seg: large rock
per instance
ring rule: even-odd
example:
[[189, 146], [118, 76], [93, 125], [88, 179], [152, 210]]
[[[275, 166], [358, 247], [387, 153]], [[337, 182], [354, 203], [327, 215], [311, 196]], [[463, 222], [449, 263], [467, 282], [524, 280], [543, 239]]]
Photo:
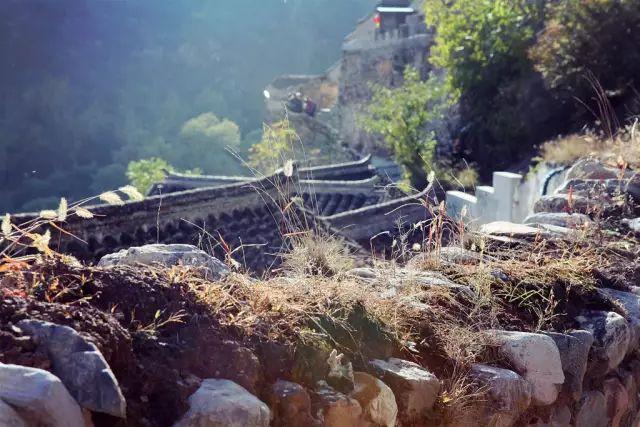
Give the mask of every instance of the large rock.
[[623, 222], [631, 231], [637, 234], [640, 234], [640, 218], [635, 218], [633, 219], [624, 219]]
[[624, 308], [628, 315], [628, 321], [630, 328], [630, 339], [627, 354], [630, 354], [638, 348], [640, 344], [640, 296], [630, 292], [626, 292], [607, 288], [602, 288], [598, 290], [607, 297], [619, 304]]
[[521, 423], [529, 427], [566, 427], [571, 425], [572, 415], [570, 407], [566, 404], [563, 403], [559, 404], [557, 403], [553, 405], [545, 408], [536, 408], [538, 409], [533, 415], [532, 413], [526, 423]]
[[561, 358], [557, 346], [549, 336], [538, 334], [522, 332], [496, 331], [491, 331], [490, 335], [500, 346], [500, 351], [517, 371], [532, 385], [532, 404], [542, 406], [552, 404], [556, 400], [561, 386], [565, 379], [562, 367]]
[[315, 421], [311, 414], [311, 400], [306, 390], [301, 386], [295, 383], [280, 380], [271, 386], [269, 393], [268, 403], [272, 411], [273, 419], [273, 424], [282, 427], [296, 427], [300, 426], [309, 427], [313, 426]]
[[135, 266], [140, 264], [153, 266], [154, 265], [160, 265], [168, 267], [179, 265], [195, 267], [203, 270], [210, 279], [219, 279], [224, 277], [229, 274], [229, 270], [226, 265], [214, 257], [192, 245], [176, 244], [152, 244], [139, 247], [133, 247], [114, 253], [106, 255], [99, 261], [98, 266], [109, 266], [124, 265]]
[[505, 236], [524, 239], [536, 237], [542, 233], [539, 228], [521, 224], [513, 223], [505, 221], [496, 221], [481, 226], [479, 231], [484, 234], [499, 236]]
[[11, 405], [29, 424], [41, 427], [84, 427], [84, 421], [81, 409], [58, 378], [52, 374], [43, 370], [21, 366], [0, 364], [0, 400]]
[[620, 188], [625, 192], [637, 199], [640, 197], [640, 175], [635, 171], [627, 170], [622, 170], [616, 167], [610, 166], [594, 159], [582, 159], [574, 164], [567, 173], [566, 177], [566, 181], [577, 180], [585, 180], [606, 182], [610, 181], [614, 182], [619, 180], [619, 185], [610, 185], [614, 188]]
[[437, 377], [419, 365], [411, 362], [395, 358], [391, 358], [386, 361], [382, 360], [374, 360], [370, 362], [370, 366], [376, 375], [390, 387], [395, 395], [399, 410], [400, 419], [407, 424], [421, 420], [432, 410], [440, 391], [441, 384]]
[[585, 158], [577, 161], [573, 165], [567, 172], [565, 180], [580, 179], [592, 179], [596, 180], [617, 179], [621, 177], [621, 170], [615, 167], [607, 165], [596, 159], [590, 158]]
[[593, 334], [588, 331], [579, 331], [571, 331], [567, 334], [551, 333], [547, 333], [554, 341], [559, 350], [562, 366], [565, 376], [565, 381], [563, 387], [564, 391], [575, 401], [579, 400], [582, 394], [582, 390], [583, 380], [586, 372], [589, 353], [594, 340]]
[[383, 274], [371, 268], [356, 268], [349, 271], [350, 275], [354, 276], [371, 285], [383, 286], [389, 290], [384, 295], [396, 296], [396, 290], [405, 287], [418, 285], [428, 289], [439, 288], [445, 288], [456, 293], [461, 292], [471, 294], [472, 292], [469, 287], [457, 284], [448, 279], [442, 273], [431, 271], [425, 271], [418, 268], [420, 261], [416, 256], [416, 259], [405, 268], [397, 269], [390, 274], [385, 273]]
[[603, 384], [603, 393], [605, 397], [607, 412], [607, 416], [610, 427], [619, 427], [623, 418], [629, 410], [630, 399], [626, 389], [620, 381], [614, 377], [606, 379]]
[[362, 414], [362, 408], [357, 400], [337, 391], [332, 388], [324, 381], [319, 381], [314, 394], [314, 405], [317, 417], [320, 421], [322, 427], [359, 427], [363, 425]]
[[576, 213], [572, 214], [564, 212], [542, 212], [540, 213], [532, 214], [524, 220], [524, 224], [544, 224], [557, 226], [567, 228], [581, 228], [593, 222], [587, 215]]
[[577, 405], [574, 415], [574, 423], [575, 427], [607, 427], [608, 425], [607, 409], [606, 400], [604, 394], [598, 391], [590, 391], [585, 393]]
[[219, 379], [205, 379], [198, 390], [189, 397], [190, 410], [175, 424], [175, 427], [268, 427], [270, 422], [270, 411], [266, 404], [237, 384], [229, 380]]
[[71, 394], [81, 406], [95, 412], [100, 412], [122, 418], [126, 417], [126, 402], [113, 373], [102, 355], [95, 345], [82, 337], [72, 328], [38, 320], [21, 320], [17, 325], [21, 330], [32, 336], [39, 348], [48, 355], [52, 365], [52, 371], [63, 383]]
[[629, 400], [628, 405], [629, 410], [628, 410], [626, 415], [622, 419], [622, 425], [628, 425], [638, 411], [638, 386], [633, 371], [626, 369], [618, 369], [617, 375], [621, 382], [625, 390]]
[[566, 194], [555, 194], [541, 197], [534, 205], [533, 209], [534, 213], [542, 213], [546, 212], [557, 213], [564, 213], [573, 212], [587, 215], [611, 209], [612, 205], [609, 203], [604, 203], [588, 198], [580, 196], [574, 196], [570, 197]]
[[385, 383], [369, 374], [362, 372], [354, 372], [355, 388], [350, 396], [358, 401], [363, 411], [363, 416], [364, 420], [370, 422], [372, 426], [383, 427], [395, 427], [398, 413], [398, 408], [393, 391]]
[[615, 179], [600, 180], [584, 179], [572, 179], [566, 181], [561, 187], [556, 190], [556, 194], [571, 194], [575, 196], [595, 199], [599, 201], [605, 201], [608, 203], [613, 203], [617, 197], [621, 196], [626, 193], [627, 181]]
[[516, 373], [512, 371], [480, 364], [472, 365], [470, 376], [480, 385], [486, 389], [488, 401], [482, 403], [482, 410], [478, 413], [482, 414], [483, 419], [478, 421], [479, 425], [501, 426], [509, 427], [530, 407], [532, 396], [532, 385]]
[[[607, 312], [590, 310], [583, 313], [575, 319], [582, 328], [587, 330], [594, 334], [594, 355], [598, 355], [598, 349], [604, 358], [605, 364], [605, 370], [599, 373], [604, 374], [615, 369], [622, 361], [627, 353], [631, 336], [631, 331], [628, 323], [623, 317], [613, 312]], [[595, 371], [590, 368], [590, 371]]]
[[26, 421], [16, 412], [14, 408], [9, 405], [1, 400], [0, 401], [0, 426], [9, 427], [29, 427]]

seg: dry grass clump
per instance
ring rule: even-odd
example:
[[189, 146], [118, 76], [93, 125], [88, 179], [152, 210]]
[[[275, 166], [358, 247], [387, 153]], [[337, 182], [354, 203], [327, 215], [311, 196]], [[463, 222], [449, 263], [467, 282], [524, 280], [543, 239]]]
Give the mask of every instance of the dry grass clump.
[[314, 275], [329, 276], [341, 275], [353, 267], [354, 261], [347, 248], [342, 241], [334, 237], [324, 235], [317, 233], [308, 233], [291, 239], [291, 250], [283, 255], [283, 267], [287, 272], [296, 276]]
[[634, 125], [623, 129], [612, 137], [590, 133], [579, 135], [575, 134], [553, 140], [546, 143], [540, 149], [541, 157], [546, 163], [568, 165], [581, 158], [591, 156], [610, 163], [618, 163], [619, 159], [623, 159], [630, 167], [636, 168], [640, 167], [640, 136], [636, 123]]

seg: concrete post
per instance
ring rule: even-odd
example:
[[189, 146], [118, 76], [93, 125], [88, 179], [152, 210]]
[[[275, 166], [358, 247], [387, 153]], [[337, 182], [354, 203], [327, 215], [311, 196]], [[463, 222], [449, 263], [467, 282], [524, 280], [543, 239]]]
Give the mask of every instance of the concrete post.
[[461, 220], [461, 214], [465, 206], [467, 207], [467, 215], [466, 220], [470, 219], [475, 219], [477, 207], [476, 208], [477, 201], [476, 197], [460, 191], [447, 191], [446, 196], [446, 207], [448, 216], [455, 220]]
[[494, 196], [496, 205], [496, 215], [495, 220], [500, 221], [507, 221], [512, 222], [515, 218], [515, 213], [519, 203], [519, 191], [520, 183], [522, 179], [522, 175], [506, 172], [494, 172], [493, 177]]
[[485, 224], [496, 220], [496, 213], [497, 209], [494, 188], [490, 186], [478, 186], [475, 193], [477, 201], [476, 218], [478, 224]]

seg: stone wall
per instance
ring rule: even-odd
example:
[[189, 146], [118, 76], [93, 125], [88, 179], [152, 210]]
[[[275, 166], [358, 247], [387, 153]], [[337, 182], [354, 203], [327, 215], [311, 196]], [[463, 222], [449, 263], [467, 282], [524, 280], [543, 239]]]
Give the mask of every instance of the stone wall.
[[476, 226], [499, 220], [520, 223], [533, 213], [535, 205], [541, 197], [555, 192], [562, 184], [567, 168], [561, 167], [554, 167], [542, 162], [535, 170], [523, 177], [522, 175], [506, 172], [493, 172], [493, 186], [476, 186], [474, 195], [455, 190], [447, 192], [447, 213], [453, 218], [460, 218], [463, 210], [466, 210], [465, 221]]

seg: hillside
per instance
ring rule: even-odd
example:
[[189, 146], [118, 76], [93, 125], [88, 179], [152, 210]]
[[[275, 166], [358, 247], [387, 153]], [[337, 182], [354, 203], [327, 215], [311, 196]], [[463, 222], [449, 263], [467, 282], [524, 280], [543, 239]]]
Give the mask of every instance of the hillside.
[[[95, 268], [47, 251], [43, 257], [7, 259], [1, 265], [0, 364], [0, 418], [16, 425], [83, 425], [90, 418], [95, 426], [298, 425], [347, 426], [374, 425], [538, 425], [636, 425], [638, 412], [638, 359], [640, 308], [637, 284], [640, 277], [638, 227], [638, 175], [591, 160], [581, 160], [569, 171], [564, 189], [541, 200], [526, 225], [493, 222], [473, 232], [435, 208], [427, 237], [420, 245], [402, 248], [394, 261], [345, 252], [340, 239], [322, 234], [296, 240], [279, 271], [257, 279], [238, 272], [192, 247], [159, 245], [106, 256]], [[35, 376], [33, 382], [20, 380], [28, 372]]]

